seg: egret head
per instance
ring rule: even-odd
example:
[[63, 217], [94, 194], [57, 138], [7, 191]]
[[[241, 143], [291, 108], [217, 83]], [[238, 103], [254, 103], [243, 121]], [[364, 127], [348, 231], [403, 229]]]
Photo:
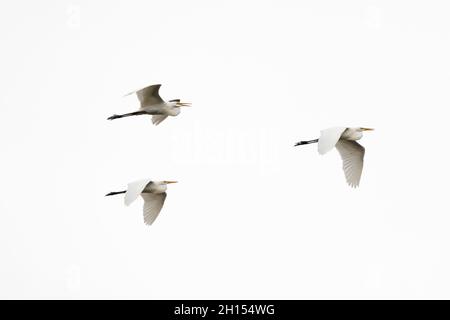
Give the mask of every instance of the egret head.
[[363, 132], [366, 131], [370, 131], [374, 129], [362, 127], [350, 127], [352, 128], [347, 128], [343, 135], [344, 138], [349, 140], [353, 140], [355, 141], [361, 139], [363, 136]]
[[191, 103], [185, 102], [181, 102], [181, 100], [179, 99], [173, 99], [175, 100], [170, 100], [169, 103], [172, 104], [173, 107], [191, 107]]
[[191, 107], [191, 103], [185, 102], [178, 102], [177, 105], [179, 107]]

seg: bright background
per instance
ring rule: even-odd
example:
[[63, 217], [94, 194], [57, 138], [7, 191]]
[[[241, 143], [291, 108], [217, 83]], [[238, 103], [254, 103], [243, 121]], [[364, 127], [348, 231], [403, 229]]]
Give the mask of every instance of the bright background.
[[[450, 298], [449, 169], [448, 133], [450, 100], [450, 4], [446, 1], [116, 1], [53, 1], [2, 1], [0, 8], [1, 69], [0, 166], [0, 298], [85, 298], [208, 299], [399, 298]], [[337, 151], [319, 157], [315, 146], [293, 147], [296, 141], [317, 138], [320, 130], [332, 126], [361, 126], [377, 128], [360, 141], [366, 148], [365, 168], [359, 190], [347, 187]], [[143, 225], [141, 201], [125, 208], [122, 196], [104, 198], [105, 193], [123, 189], [128, 182], [147, 177], [157, 180], [179, 180], [178, 184], [169, 186], [167, 201], [153, 227]], [[112, 114], [134, 111], [138, 106], [136, 96], [122, 97], [125, 93], [155, 83], [162, 83], [161, 96], [166, 99], [181, 98], [194, 104], [156, 127], [144, 116], [111, 121], [105, 119]]]

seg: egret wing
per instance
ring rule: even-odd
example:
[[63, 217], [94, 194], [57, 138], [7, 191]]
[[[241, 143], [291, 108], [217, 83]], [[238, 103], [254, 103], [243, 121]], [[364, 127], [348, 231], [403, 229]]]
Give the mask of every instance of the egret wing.
[[161, 84], [155, 84], [157, 85], [152, 85], [128, 94], [129, 95], [135, 93], [136, 93], [139, 100], [141, 104], [141, 108], [153, 105], [160, 104], [164, 102], [160, 96], [159, 94], [159, 90], [161, 86]]
[[343, 133], [347, 128], [343, 127], [334, 127], [332, 128], [326, 129], [321, 131], [321, 135], [319, 139], [318, 146], [318, 152], [322, 155], [328, 152], [333, 149]]
[[365, 148], [355, 141], [343, 140], [339, 140], [336, 147], [341, 156], [343, 163], [343, 168], [345, 175], [347, 183], [352, 187], [356, 187], [359, 185], [362, 173], [365, 150]]
[[153, 115], [152, 117], [152, 121], [154, 125], [158, 125], [159, 124], [163, 121], [169, 116], [167, 115]]
[[142, 179], [144, 180], [139, 180], [128, 184], [128, 188], [125, 195], [125, 205], [129, 205], [133, 202], [135, 201], [145, 188], [152, 181], [149, 179]]
[[140, 194], [144, 200], [144, 205], [143, 210], [144, 220], [145, 224], [150, 225], [153, 223], [158, 216], [162, 208], [166, 198], [167, 194], [165, 193], [146, 193]]

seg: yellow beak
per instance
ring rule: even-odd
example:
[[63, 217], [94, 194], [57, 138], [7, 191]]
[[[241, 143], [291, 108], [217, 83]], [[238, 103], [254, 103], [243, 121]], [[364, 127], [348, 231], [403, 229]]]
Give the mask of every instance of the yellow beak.
[[372, 131], [376, 129], [370, 128], [362, 128], [363, 131]]
[[163, 181], [167, 184], [177, 183], [177, 181]]

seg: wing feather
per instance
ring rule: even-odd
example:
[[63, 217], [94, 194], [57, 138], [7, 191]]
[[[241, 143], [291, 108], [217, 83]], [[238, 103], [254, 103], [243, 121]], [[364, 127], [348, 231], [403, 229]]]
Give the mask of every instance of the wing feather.
[[159, 90], [161, 86], [161, 84], [155, 84], [133, 92], [132, 92], [126, 95], [134, 94], [135, 92], [141, 104], [141, 108], [163, 103], [164, 102], [160, 96], [159, 94]]
[[167, 115], [153, 115], [152, 117], [152, 121], [154, 125], [158, 125], [159, 124], [163, 121], [169, 116]]
[[343, 140], [339, 140], [337, 144], [336, 143], [336, 148], [340, 154], [343, 162], [343, 168], [347, 182], [351, 187], [355, 187], [359, 186], [360, 181], [362, 173], [365, 152], [365, 148], [355, 141]]
[[144, 180], [140, 180], [129, 183], [128, 186], [125, 196], [125, 205], [129, 206], [131, 203], [135, 201], [145, 188], [152, 181], [149, 179], [142, 179]]
[[323, 155], [331, 150], [335, 147], [341, 136], [347, 128], [343, 127], [335, 127], [327, 129], [321, 131], [321, 135], [319, 139], [318, 146], [318, 150], [319, 154]]
[[158, 216], [162, 208], [166, 198], [167, 194], [165, 193], [146, 193], [140, 194], [144, 200], [144, 205], [143, 209], [144, 221], [146, 225], [152, 225], [152, 224]]

